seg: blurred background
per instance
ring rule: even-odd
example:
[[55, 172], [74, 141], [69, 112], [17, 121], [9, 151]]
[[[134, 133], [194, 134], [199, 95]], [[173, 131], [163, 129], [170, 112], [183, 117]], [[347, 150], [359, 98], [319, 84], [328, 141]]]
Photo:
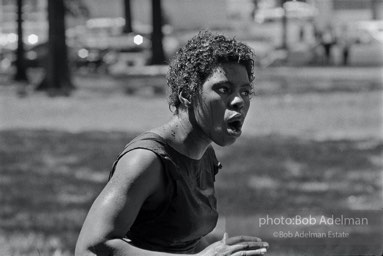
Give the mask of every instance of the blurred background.
[[[178, 48], [203, 28], [233, 36], [249, 45], [256, 53], [255, 94], [245, 125], [243, 136], [230, 148], [215, 147], [223, 168], [217, 177], [216, 188], [220, 218], [214, 234], [221, 238], [225, 230], [231, 235], [255, 235], [270, 243], [269, 255], [383, 255], [383, 133], [383, 0], [139, 0], [54, 0], [0, 0], [0, 255], [73, 255], [76, 239], [89, 207], [105, 184], [113, 162], [126, 143], [141, 132], [166, 122], [173, 114], [168, 110], [166, 79], [167, 65]], [[297, 216], [367, 218], [368, 225], [260, 225], [260, 217], [292, 217]], [[345, 238], [286, 237], [289, 231], [296, 234], [311, 232], [344, 232], [350, 234]]]

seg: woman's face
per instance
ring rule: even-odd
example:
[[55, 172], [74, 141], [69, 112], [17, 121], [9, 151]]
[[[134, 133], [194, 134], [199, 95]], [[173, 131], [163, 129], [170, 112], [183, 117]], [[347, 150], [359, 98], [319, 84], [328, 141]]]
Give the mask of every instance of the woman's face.
[[195, 121], [205, 135], [212, 141], [221, 146], [225, 146], [234, 143], [237, 138], [241, 135], [242, 126], [249, 108], [252, 89], [245, 66], [236, 63], [220, 64], [205, 81], [202, 86], [201, 94], [197, 96], [193, 102], [193, 110]]

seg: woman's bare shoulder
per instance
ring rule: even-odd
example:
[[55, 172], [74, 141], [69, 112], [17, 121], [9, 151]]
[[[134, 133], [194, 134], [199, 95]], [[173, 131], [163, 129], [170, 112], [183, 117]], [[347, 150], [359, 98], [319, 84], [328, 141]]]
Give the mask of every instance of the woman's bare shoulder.
[[115, 171], [109, 182], [113, 186], [119, 186], [126, 187], [126, 189], [133, 187], [137, 187], [134, 185], [142, 184], [144, 188], [140, 188], [147, 190], [146, 193], [152, 193], [161, 186], [162, 178], [162, 165], [158, 155], [153, 152], [149, 150], [145, 149], [135, 149], [130, 151], [120, 158], [115, 168]]
[[84, 223], [79, 239], [80, 243], [78, 250], [86, 250], [83, 248], [89, 248], [111, 237], [123, 237], [130, 228], [142, 207], [152, 196], [162, 189], [163, 183], [161, 176], [162, 165], [156, 154], [148, 150], [142, 149], [134, 149], [121, 157], [117, 164], [114, 174], [94, 202]]

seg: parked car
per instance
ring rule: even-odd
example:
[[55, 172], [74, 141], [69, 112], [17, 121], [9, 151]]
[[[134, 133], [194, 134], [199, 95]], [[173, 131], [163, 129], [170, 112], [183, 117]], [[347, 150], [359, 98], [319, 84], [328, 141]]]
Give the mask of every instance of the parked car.
[[102, 70], [108, 73], [114, 74], [123, 72], [131, 66], [142, 66], [147, 64], [149, 60], [151, 44], [149, 38], [143, 35], [136, 33], [131, 33], [127, 34], [123, 34], [110, 36], [100, 35], [95, 35], [84, 38], [82, 41], [83, 48], [78, 51], [78, 63], [82, 66], [86, 64], [93, 67], [90, 71], [100, 71]]
[[350, 47], [349, 54], [349, 64], [354, 65], [383, 65], [383, 21], [360, 21], [354, 23], [348, 24], [349, 35], [351, 39], [352, 43]]
[[[48, 42], [44, 42], [34, 45], [35, 46], [26, 47], [25, 52], [25, 64], [27, 68], [34, 68], [43, 67], [47, 65], [48, 57]], [[77, 49], [76, 48], [71, 46], [67, 46], [68, 48], [68, 58], [71, 66], [76, 59], [76, 53]]]
[[47, 64], [46, 63], [48, 55], [48, 44], [49, 43], [45, 42], [33, 46], [26, 49], [25, 52], [25, 63], [26, 67], [31, 67], [33, 68], [38, 67], [42, 67]]
[[276, 22], [280, 22], [286, 11], [287, 16], [289, 19], [310, 20], [314, 18], [317, 15], [318, 11], [312, 4], [296, 1], [289, 1], [284, 4], [283, 8], [281, 7], [271, 7], [261, 8], [257, 10], [254, 14], [254, 20], [258, 23]]

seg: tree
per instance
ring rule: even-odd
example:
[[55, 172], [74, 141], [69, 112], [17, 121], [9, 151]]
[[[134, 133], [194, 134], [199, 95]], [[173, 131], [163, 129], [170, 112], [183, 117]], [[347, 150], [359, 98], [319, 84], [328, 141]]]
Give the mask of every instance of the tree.
[[371, 0], [371, 7], [372, 19], [374, 20], [378, 20], [383, 19], [383, 15], [381, 11], [383, 7], [383, 0]]
[[289, 1], [287, 0], [281, 0], [281, 6], [283, 10], [282, 23], [282, 49], [287, 50], [288, 50], [288, 37], [287, 39], [288, 33], [288, 15], [287, 11], [285, 7], [285, 3]]
[[259, 0], [252, 0], [252, 5], [253, 5], [250, 15], [250, 20], [253, 21], [256, 13], [257, 13], [259, 6]]
[[162, 17], [162, 13], [161, 0], [152, 0], [152, 32], [151, 36], [152, 46], [152, 57], [150, 63], [150, 64], [154, 65], [159, 64], [164, 64], [165, 62], [165, 57], [163, 47], [163, 37], [162, 26], [163, 22]]
[[68, 63], [68, 52], [66, 42], [65, 32], [66, 28], [65, 23], [65, 15], [66, 9], [64, 4], [64, 0], [55, 0], [53, 1], [47, 1], [48, 5], [48, 23], [49, 27], [48, 32], [48, 53], [45, 78], [37, 88], [37, 90], [45, 90], [52, 95], [69, 95], [71, 91], [75, 88], [71, 80], [71, 76]]
[[24, 82], [28, 82], [28, 79], [26, 74], [25, 57], [25, 52], [23, 40], [23, 0], [17, 0], [17, 34], [18, 36], [16, 54], [16, 72], [14, 78], [15, 81]]
[[123, 33], [129, 33], [133, 32], [132, 25], [131, 7], [131, 5], [130, 0], [123, 0], [124, 13], [125, 23], [124, 27], [123, 28]]

